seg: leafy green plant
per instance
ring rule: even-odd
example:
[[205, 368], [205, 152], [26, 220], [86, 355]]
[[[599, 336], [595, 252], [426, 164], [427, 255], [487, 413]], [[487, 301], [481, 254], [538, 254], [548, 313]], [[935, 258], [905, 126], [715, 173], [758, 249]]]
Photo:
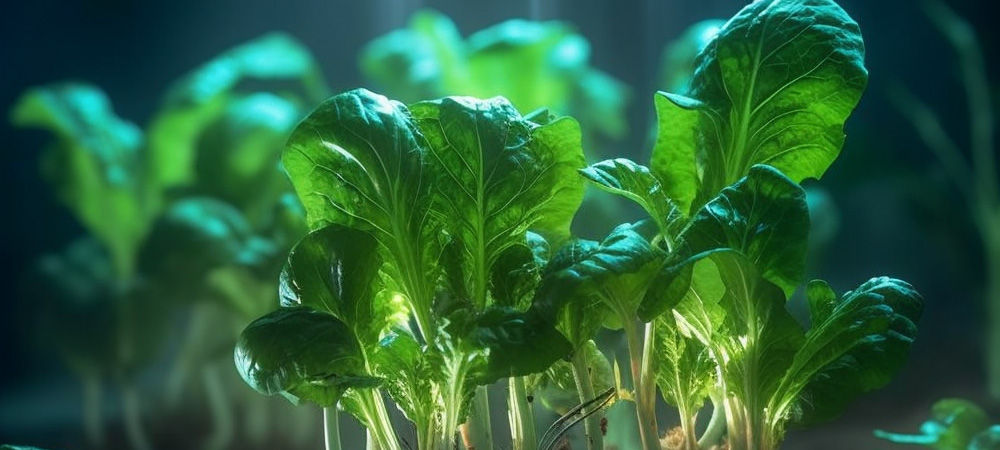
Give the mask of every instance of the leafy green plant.
[[940, 450], [989, 450], [1000, 448], [1000, 424], [991, 424], [987, 414], [974, 403], [963, 399], [950, 398], [937, 401], [932, 407], [931, 418], [920, 427], [920, 434], [911, 435], [875, 430], [873, 435], [894, 443], [917, 445]]
[[588, 152], [598, 151], [596, 142], [598, 135], [620, 140], [627, 132], [624, 113], [630, 90], [620, 81], [589, 65], [590, 43], [567, 23], [554, 21], [509, 20], [481, 30], [463, 39], [454, 23], [446, 15], [430, 10], [420, 10], [412, 16], [408, 27], [396, 30], [372, 41], [363, 50], [360, 57], [360, 67], [365, 76], [391, 97], [410, 102], [452, 95], [467, 95], [482, 98], [503, 95], [521, 112], [546, 108], [558, 114], [568, 114], [578, 118], [583, 126]]
[[[184, 76], [166, 93], [163, 105], [145, 130], [117, 116], [101, 89], [85, 83], [61, 83], [30, 89], [15, 104], [10, 116], [16, 126], [48, 129], [57, 138], [42, 156], [42, 173], [60, 198], [89, 233], [61, 253], [40, 259], [31, 290], [45, 338], [84, 382], [84, 427], [93, 447], [104, 446], [103, 383], [109, 379], [119, 387], [126, 430], [132, 448], [143, 449], [152, 446], [143, 422], [143, 397], [135, 383], [148, 364], [162, 354], [164, 340], [178, 315], [190, 317], [189, 333], [165, 388], [168, 407], [176, 402], [182, 391], [197, 392], [188, 381], [189, 373], [196, 370], [215, 430], [205, 448], [225, 448], [233, 436], [232, 411], [220, 358], [227, 355], [245, 321], [263, 312], [270, 298], [270, 280], [279, 272], [282, 252], [304, 232], [300, 210], [275, 160], [289, 129], [300, 116], [299, 105], [326, 97], [325, 86], [310, 53], [291, 37], [276, 32], [237, 47]], [[246, 89], [245, 80], [276, 81], [281, 90], [266, 92]], [[207, 333], [211, 329], [232, 329], [232, 333]]]
[[[833, 0], [771, 0], [751, 3], [727, 22], [701, 51], [686, 95], [660, 92], [654, 96], [660, 128], [649, 167], [622, 158], [584, 166], [579, 127], [572, 118], [556, 118], [543, 109], [523, 117], [507, 100], [454, 97], [405, 105], [360, 88], [325, 101], [295, 128], [283, 155], [284, 165], [306, 210], [310, 234], [292, 250], [281, 276], [281, 307], [248, 325], [234, 353], [243, 380], [261, 392], [321, 405], [329, 418], [346, 409], [368, 429], [372, 445], [392, 450], [401, 447], [383, 404], [386, 393], [416, 427], [418, 449], [454, 448], [460, 426], [466, 448], [491, 445], [483, 386], [508, 377], [513, 448], [551, 447], [574, 422], [585, 421], [588, 448], [602, 448], [599, 412], [609, 398], [634, 399], [643, 450], [661, 449], [655, 414], [656, 388], [681, 412], [681, 424], [667, 448], [706, 449], [722, 445], [737, 449], [777, 449], [788, 426], [804, 426], [835, 418], [855, 396], [885, 385], [902, 366], [914, 337], [924, 301], [909, 283], [878, 276], [839, 296], [827, 283], [814, 279], [804, 289], [811, 317], [806, 329], [786, 309], [786, 301], [802, 282], [810, 222], [801, 180], [820, 177], [837, 157], [844, 140], [843, 125], [865, 88], [864, 48], [858, 26]], [[570, 237], [569, 224], [579, 204], [585, 180], [642, 206], [650, 218], [617, 226], [600, 242]], [[538, 441], [534, 437], [527, 387], [568, 385], [571, 372], [580, 403]], [[619, 385], [595, 396], [606, 360], [594, 354], [593, 338], [600, 328], [622, 329], [628, 343], [631, 390]], [[707, 400], [713, 404], [713, 418], [699, 437], [694, 419]], [[329, 432], [328, 448], [340, 447], [335, 432]]]

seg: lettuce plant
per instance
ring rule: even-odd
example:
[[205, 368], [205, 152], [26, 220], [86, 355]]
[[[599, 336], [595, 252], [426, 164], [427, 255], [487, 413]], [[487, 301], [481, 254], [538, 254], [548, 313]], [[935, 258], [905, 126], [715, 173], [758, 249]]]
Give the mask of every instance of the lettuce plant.
[[[837, 157], [844, 140], [843, 125], [867, 84], [858, 25], [833, 0], [773, 0], [752, 2], [726, 23], [697, 55], [695, 72], [684, 95], [661, 92], [654, 96], [660, 129], [649, 166], [614, 158], [584, 168], [579, 127], [573, 119], [556, 117], [542, 110], [523, 117], [507, 100], [454, 97], [405, 105], [360, 88], [326, 100], [294, 129], [282, 159], [306, 212], [310, 234], [291, 251], [281, 276], [281, 307], [245, 327], [234, 356], [243, 379], [258, 391], [324, 406], [330, 427], [339, 409], [350, 412], [368, 429], [372, 446], [397, 450], [401, 445], [384, 405], [387, 394], [414, 425], [419, 449], [454, 448], [460, 423], [466, 448], [479, 447], [490, 423], [481, 386], [509, 377], [509, 412], [514, 449], [553, 445], [570, 424], [597, 410], [606, 398], [634, 399], [643, 450], [662, 448], [655, 413], [657, 387], [680, 410], [681, 424], [669, 448], [775, 449], [788, 428], [832, 419], [857, 395], [885, 385], [902, 365], [915, 336], [923, 300], [907, 282], [878, 276], [839, 296], [825, 281], [811, 280], [805, 288], [811, 323], [806, 329], [785, 310], [786, 301], [802, 282], [810, 222], [801, 180], [820, 177]], [[617, 226], [601, 242], [572, 238], [568, 231], [586, 182], [636, 202], [650, 218]], [[538, 442], [531, 428], [527, 386], [566, 385], [566, 361], [581, 403]], [[632, 387], [595, 396], [603, 363], [590, 341], [601, 327], [623, 330], [628, 345]], [[699, 437], [694, 419], [707, 400], [713, 404], [713, 417]], [[589, 448], [602, 448], [600, 421], [585, 422]], [[327, 448], [340, 446], [331, 426]]]
[[[233, 436], [232, 406], [219, 357], [228, 354], [241, 324], [267, 309], [270, 279], [280, 271], [281, 255], [304, 231], [290, 188], [274, 160], [288, 131], [300, 116], [299, 104], [316, 102], [326, 96], [321, 74], [307, 49], [287, 35], [273, 33], [231, 49], [179, 79], [165, 95], [163, 105], [144, 129], [116, 115], [107, 96], [96, 86], [75, 82], [39, 86], [24, 93], [10, 113], [15, 126], [47, 129], [57, 137], [41, 157], [43, 175], [88, 233], [61, 253], [40, 258], [31, 290], [45, 338], [84, 384], [84, 429], [93, 447], [103, 447], [103, 386], [108, 380], [120, 389], [126, 431], [132, 448], [148, 448], [152, 445], [143, 424], [144, 399], [134, 381], [160, 354], [173, 317], [188, 312], [189, 330], [166, 384], [167, 407], [172, 407], [182, 391], [198, 393], [187, 380], [196, 368], [214, 427], [205, 448], [225, 448]], [[246, 89], [246, 80], [275, 81], [281, 89], [268, 92]], [[230, 327], [233, 333], [207, 332]]]
[[599, 137], [622, 139], [628, 131], [624, 113], [630, 90], [622, 82], [589, 65], [590, 43], [568, 23], [555, 21], [544, 22], [513, 19], [480, 30], [464, 39], [451, 19], [433, 10], [420, 10], [411, 17], [408, 27], [393, 31], [372, 41], [363, 49], [359, 60], [361, 69], [365, 76], [392, 97], [409, 102], [451, 95], [467, 95], [483, 98], [502, 95], [522, 112], [545, 108], [560, 114], [571, 114], [581, 122], [589, 153]]

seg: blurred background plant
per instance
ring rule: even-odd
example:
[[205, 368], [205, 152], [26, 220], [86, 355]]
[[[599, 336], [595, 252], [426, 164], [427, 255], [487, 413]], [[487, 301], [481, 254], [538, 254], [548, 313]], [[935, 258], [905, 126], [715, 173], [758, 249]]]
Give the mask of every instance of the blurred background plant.
[[[31, 330], [78, 375], [84, 387], [83, 425], [92, 448], [116, 447], [109, 433], [105, 389], [111, 385], [121, 410], [125, 438], [132, 449], [152, 449], [149, 425], [165, 413], [208, 411], [209, 431], [202, 445], [208, 449], [230, 448], [237, 425], [246, 432], [250, 442], [263, 444], [268, 423], [288, 413], [286, 406], [248, 393], [232, 369], [231, 352], [239, 332], [248, 321], [267, 310], [276, 294], [275, 281], [288, 248], [304, 233], [304, 216], [278, 163], [286, 135], [308, 106], [325, 98], [328, 90], [310, 52], [288, 34], [269, 34], [227, 51], [184, 76], [169, 89], [158, 112], [145, 130], [116, 116], [106, 95], [96, 86], [75, 82], [39, 86], [26, 92], [11, 110], [14, 125], [49, 130], [56, 138], [42, 156], [42, 172], [59, 198], [89, 232], [59, 253], [42, 256], [25, 288], [33, 302]], [[285, 419], [293, 431], [303, 418]], [[168, 375], [159, 376], [165, 357]]]

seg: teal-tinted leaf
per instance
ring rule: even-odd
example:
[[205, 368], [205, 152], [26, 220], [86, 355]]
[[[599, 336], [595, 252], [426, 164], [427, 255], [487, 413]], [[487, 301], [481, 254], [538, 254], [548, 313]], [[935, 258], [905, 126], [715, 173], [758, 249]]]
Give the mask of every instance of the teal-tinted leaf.
[[834, 418], [859, 394], [884, 386], [901, 367], [916, 336], [916, 323], [922, 311], [923, 299], [908, 283], [887, 277], [880, 277], [869, 280], [830, 305], [829, 288], [821, 281], [813, 281], [806, 293], [817, 297], [810, 298], [812, 326], [800, 351], [796, 354], [794, 363], [782, 381], [781, 395], [772, 400], [771, 409], [781, 414], [794, 414], [794, 422], [803, 425], [820, 422]]
[[803, 277], [805, 266], [805, 257], [808, 246], [809, 218], [804, 190], [772, 167], [759, 165], [752, 168], [747, 176], [732, 186], [725, 189], [715, 198], [696, 213], [680, 238], [682, 244], [677, 253], [686, 256], [716, 249], [730, 248], [739, 251], [748, 257], [766, 279], [782, 288], [786, 297], [790, 296]]
[[193, 295], [190, 289], [199, 287], [211, 269], [226, 265], [235, 264], [251, 266], [259, 264], [275, 250], [255, 235], [243, 216], [230, 205], [210, 197], [189, 197], [174, 203], [158, 218], [142, 248], [139, 257], [139, 266], [143, 273], [152, 277], [164, 288], [182, 295]]
[[289, 253], [287, 262], [281, 273], [279, 290], [281, 297], [281, 305], [285, 307], [300, 305], [332, 314], [350, 326], [366, 348], [377, 343], [382, 332], [393, 315], [392, 304], [383, 297], [375, 297], [380, 290], [378, 272], [382, 263], [375, 238], [369, 233], [336, 225], [331, 225], [312, 232], [297, 244]]
[[620, 158], [612, 160], [607, 160], [592, 165], [580, 171], [585, 177], [603, 190], [628, 198], [641, 206], [658, 226], [661, 233], [667, 233], [671, 225], [677, 218], [678, 212], [664, 191], [659, 181], [646, 167], [624, 158]]
[[333, 224], [370, 232], [387, 252], [386, 269], [409, 300], [415, 304], [418, 317], [430, 310], [437, 253], [429, 249], [437, 243], [438, 229], [428, 224], [431, 180], [425, 171], [426, 143], [403, 105], [361, 88], [332, 97], [311, 113], [293, 131], [283, 156], [284, 165], [306, 210], [309, 227], [314, 230]]
[[660, 88], [668, 92], [684, 94], [688, 91], [691, 78], [695, 71], [697, 55], [715, 38], [726, 21], [719, 19], [708, 19], [694, 23], [684, 30], [678, 38], [668, 43], [663, 50], [660, 61]]
[[11, 120], [15, 126], [47, 129], [54, 133], [57, 140], [44, 155], [42, 172], [63, 203], [74, 212], [77, 219], [108, 248], [117, 277], [131, 275], [136, 250], [159, 206], [160, 198], [148, 189], [146, 163], [141, 153], [143, 134], [137, 126], [116, 116], [109, 101], [102, 91], [91, 85], [70, 83], [33, 88], [22, 95], [11, 112]]
[[584, 126], [585, 130], [596, 129], [600, 134], [612, 139], [619, 140], [625, 138], [628, 132], [628, 126], [626, 110], [631, 99], [631, 91], [628, 85], [604, 72], [591, 68], [584, 70], [577, 76], [570, 99], [570, 111]]
[[280, 308], [254, 321], [245, 328], [238, 341], [235, 353], [236, 366], [244, 381], [257, 391], [267, 395], [281, 394], [293, 401], [306, 400], [324, 407], [335, 406], [346, 389], [372, 387], [378, 382], [366, 372], [364, 352], [350, 327], [332, 315], [305, 307]]
[[486, 306], [489, 271], [504, 251], [513, 246], [523, 245], [525, 233], [529, 228], [546, 236], [568, 236], [569, 224], [582, 198], [583, 182], [573, 173], [584, 164], [578, 126], [572, 119], [560, 119], [541, 127], [526, 120], [504, 99], [478, 100], [470, 98], [447, 98], [438, 101], [421, 103], [411, 106], [414, 116], [429, 144], [435, 191], [434, 210], [459, 249], [454, 256], [460, 258], [463, 275], [474, 304], [481, 308]]
[[465, 94], [483, 97], [504, 95], [519, 109], [527, 111], [547, 107], [561, 113], [566, 113], [573, 86], [573, 74], [585, 67], [589, 56], [589, 43], [570, 29], [566, 24], [558, 22], [540, 22], [512, 19], [479, 31], [469, 36], [467, 45], [469, 76], [474, 82], [469, 86], [476, 91]]
[[879, 438], [887, 440], [894, 443], [922, 445], [939, 450], [959, 450], [992, 449], [996, 447], [982, 446], [974, 446], [974, 441], [980, 440], [985, 444], [988, 440], [990, 422], [985, 412], [975, 404], [964, 399], [948, 398], [936, 401], [932, 408], [932, 417], [922, 425], [920, 430], [921, 434], [913, 435], [887, 432], [882, 430], [875, 430], [874, 435]]
[[290, 35], [274, 32], [262, 36], [226, 51], [187, 74], [173, 84], [166, 95], [164, 108], [157, 114], [149, 128], [149, 146], [151, 163], [156, 169], [155, 177], [157, 185], [167, 187], [192, 181], [197, 142], [202, 131], [222, 115], [230, 103], [229, 95], [237, 90], [239, 83], [245, 80], [270, 81], [297, 81], [310, 101], [318, 102], [327, 96], [327, 88], [319, 67], [307, 48]]
[[[741, 178], [754, 164], [766, 164], [776, 167], [796, 182], [809, 178], [819, 178], [837, 156], [844, 141], [843, 125], [866, 86], [867, 72], [863, 65], [864, 49], [858, 25], [833, 0], [765, 0], [751, 3], [725, 24], [716, 37], [700, 53], [689, 96], [700, 101], [698, 105], [677, 105], [696, 110], [699, 117], [695, 140], [678, 141], [670, 151], [686, 155], [675, 161], [670, 157], [656, 158], [669, 166], [676, 163], [683, 174], [698, 174], [699, 193], [695, 200], [695, 207], [707, 201], [721, 189]], [[661, 168], [654, 162], [654, 172], [661, 173]], [[693, 172], [691, 162], [697, 162]]]
[[261, 224], [270, 220], [273, 210], [281, 195], [292, 190], [278, 163], [282, 149], [290, 131], [300, 117], [299, 107], [287, 99], [268, 93], [257, 93], [232, 99], [227, 105], [219, 118], [206, 127], [199, 140], [194, 164], [196, 187], [198, 191], [221, 199], [239, 208], [252, 223]]
[[1000, 425], [993, 425], [975, 436], [969, 445], [968, 450], [997, 450], [1000, 446]]
[[43, 450], [43, 449], [36, 447], [25, 446], [7, 445], [2, 445], [1, 447], [0, 445], [0, 450]]

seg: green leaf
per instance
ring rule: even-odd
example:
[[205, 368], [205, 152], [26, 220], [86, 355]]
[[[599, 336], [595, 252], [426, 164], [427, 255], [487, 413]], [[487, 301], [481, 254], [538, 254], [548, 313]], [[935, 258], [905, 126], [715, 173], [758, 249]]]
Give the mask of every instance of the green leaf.
[[132, 274], [135, 254], [153, 215], [157, 212], [160, 198], [148, 189], [146, 163], [142, 154], [143, 134], [137, 126], [121, 119], [113, 112], [110, 102], [102, 91], [92, 85], [68, 83], [34, 88], [22, 95], [10, 113], [14, 126], [42, 128], [52, 131], [58, 139], [43, 156], [42, 172], [63, 203], [74, 212], [77, 219], [108, 248], [116, 276], [124, 278]]
[[473, 382], [477, 385], [485, 385], [507, 377], [528, 375], [546, 370], [552, 363], [572, 353], [574, 349], [570, 344], [547, 318], [532, 311], [523, 312], [501, 307], [491, 307], [478, 312], [464, 311], [451, 315], [454, 320], [449, 328], [449, 334], [460, 341], [466, 355], [485, 355], [485, 366], [475, 367]]
[[358, 63], [363, 74], [395, 98], [409, 103], [438, 97], [448, 94], [471, 94], [466, 87], [469, 81], [466, 64], [465, 44], [454, 22], [445, 15], [429, 9], [423, 9], [414, 13], [407, 28], [398, 29], [372, 40], [362, 49]]
[[141, 272], [151, 277], [165, 290], [177, 293], [179, 298], [197, 295], [193, 290], [201, 288], [207, 275], [212, 269], [228, 265], [256, 266], [276, 251], [269, 243], [256, 236], [244, 217], [231, 205], [210, 197], [188, 197], [174, 203], [157, 219], [141, 249], [138, 262]]
[[377, 296], [381, 288], [378, 275], [382, 262], [378, 252], [378, 243], [372, 235], [366, 232], [335, 225], [330, 225], [306, 235], [290, 252], [287, 261], [281, 273], [279, 289], [282, 307], [304, 306], [331, 314], [350, 326], [365, 349], [375, 346], [399, 307], [384, 296]]
[[510, 247], [502, 253], [492, 267], [491, 272], [489, 289], [495, 305], [509, 307], [522, 311], [529, 307], [535, 290], [540, 280], [542, 271], [548, 258], [548, 243], [538, 234], [528, 232], [525, 244]]
[[666, 91], [683, 94], [688, 91], [691, 78], [695, 71], [697, 55], [716, 37], [719, 31], [724, 25], [726, 21], [719, 19], [707, 19], [692, 24], [682, 32], [680, 36], [665, 46], [661, 55], [659, 79], [661, 88]]
[[196, 188], [199, 192], [219, 198], [237, 207], [254, 224], [268, 223], [282, 194], [291, 191], [291, 186], [278, 163], [282, 149], [289, 133], [300, 117], [299, 107], [289, 100], [269, 93], [256, 93], [248, 95], [231, 97], [218, 119], [207, 125], [199, 138], [194, 164]]
[[703, 105], [696, 100], [670, 93], [658, 92], [654, 97], [658, 130], [650, 162], [650, 169], [661, 182], [665, 194], [673, 201], [680, 212], [686, 216], [690, 213], [695, 201], [701, 187], [702, 172], [706, 169], [699, 167], [696, 147], [699, 140], [699, 126], [702, 118], [697, 109]]
[[481, 309], [489, 304], [487, 293], [490, 270], [504, 252], [513, 246], [523, 245], [525, 233], [530, 230], [558, 240], [568, 235], [570, 222], [582, 199], [584, 184], [574, 172], [584, 164], [578, 125], [566, 117], [541, 126], [526, 120], [503, 98], [480, 100], [463, 97], [456, 97], [411, 105], [413, 115], [429, 145], [435, 198], [434, 211], [458, 249], [452, 254], [461, 260], [462, 273], [474, 304]]
[[225, 113], [231, 101], [230, 95], [239, 88], [239, 83], [245, 80], [268, 81], [299, 81], [306, 97], [317, 102], [326, 97], [327, 89], [318, 65], [307, 48], [291, 36], [283, 33], [272, 32], [228, 50], [182, 77], [171, 86], [165, 97], [164, 106], [154, 118], [149, 128], [149, 148], [152, 167], [155, 167], [155, 184], [164, 188], [188, 183], [192, 181], [198, 139], [203, 131]]
[[618, 158], [599, 162], [579, 171], [581, 174], [600, 188], [614, 194], [622, 196], [635, 202], [641, 206], [659, 227], [661, 233], [668, 233], [672, 225], [678, 217], [678, 212], [673, 203], [666, 195], [659, 181], [646, 167], [624, 158]]
[[305, 307], [280, 308], [250, 323], [241, 334], [236, 347], [235, 358], [237, 368], [244, 381], [257, 391], [267, 395], [281, 394], [294, 403], [304, 400], [326, 407], [335, 406], [347, 388], [367, 388], [376, 386], [379, 382], [366, 372], [364, 351], [350, 327], [335, 316]]
[[805, 425], [829, 420], [836, 417], [857, 395], [885, 386], [901, 367], [916, 336], [916, 323], [922, 312], [923, 300], [912, 286], [902, 281], [886, 277], [878, 277], [870, 280], [836, 300], [829, 295], [830, 289], [821, 281], [812, 281], [808, 290], [812, 326], [800, 351], [796, 354], [794, 363], [782, 381], [781, 395], [772, 400], [771, 408], [780, 413], [795, 414], [795, 423]]
[[385, 336], [376, 348], [371, 357], [372, 364], [376, 372], [386, 380], [383, 387], [408, 419], [417, 424], [425, 424], [434, 413], [435, 403], [432, 393], [432, 382], [435, 372], [431, 366], [420, 345], [412, 335], [404, 331], [398, 331]]
[[993, 425], [975, 436], [969, 445], [968, 450], [995, 450], [1000, 447], [1000, 425]]
[[558, 252], [547, 267], [535, 297], [533, 308], [547, 314], [555, 314], [559, 319], [558, 327], [577, 348], [588, 340], [592, 339], [601, 324], [611, 326], [621, 320], [630, 320], [634, 316], [652, 277], [658, 268], [663, 256], [640, 234], [646, 223], [619, 225], [600, 244], [583, 240], [573, 241]]
[[[661, 315], [655, 319], [653, 365], [655, 369], [656, 383], [666, 402], [679, 408], [682, 414], [695, 415], [703, 404], [714, 381], [715, 364], [705, 346], [695, 339], [685, 338], [678, 328], [672, 315]], [[691, 292], [700, 292], [698, 288]]]
[[[691, 115], [675, 111], [661, 118], [661, 130], [680, 114], [684, 132], [694, 131], [696, 139], [672, 141], [669, 145], [657, 146], [655, 151], [671, 153], [653, 157], [653, 173], [669, 173], [682, 180], [684, 194], [693, 183], [699, 186], [693, 206], [698, 207], [722, 188], [742, 178], [754, 164], [766, 164], [776, 167], [795, 182], [808, 178], [819, 178], [837, 156], [844, 141], [843, 124], [858, 101], [867, 83], [867, 72], [863, 65], [864, 47], [858, 26], [833, 0], [766, 0], [751, 3], [725, 24], [714, 39], [700, 53], [689, 96], [698, 102], [672, 100], [676, 107], [690, 110], [698, 115], [698, 124], [691, 129]], [[672, 196], [682, 208], [686, 202]]]
[[733, 185], [722, 190], [717, 197], [700, 209], [693, 217], [679, 239], [682, 243], [676, 254], [685, 256], [718, 249], [730, 248], [738, 251], [749, 257], [765, 279], [781, 287], [786, 297], [790, 296], [804, 276], [806, 251], [808, 247], [809, 217], [804, 190], [775, 169], [767, 166], [759, 165], [751, 169], [748, 175]]
[[307, 213], [307, 221], [313, 230], [334, 224], [370, 232], [385, 252], [386, 270], [411, 303], [423, 333], [434, 333], [428, 320], [434, 288], [438, 235], [440, 229], [430, 224], [431, 174], [426, 172], [427, 144], [404, 105], [363, 89], [358, 89], [332, 97], [307, 116], [292, 132], [283, 156], [284, 166]]

